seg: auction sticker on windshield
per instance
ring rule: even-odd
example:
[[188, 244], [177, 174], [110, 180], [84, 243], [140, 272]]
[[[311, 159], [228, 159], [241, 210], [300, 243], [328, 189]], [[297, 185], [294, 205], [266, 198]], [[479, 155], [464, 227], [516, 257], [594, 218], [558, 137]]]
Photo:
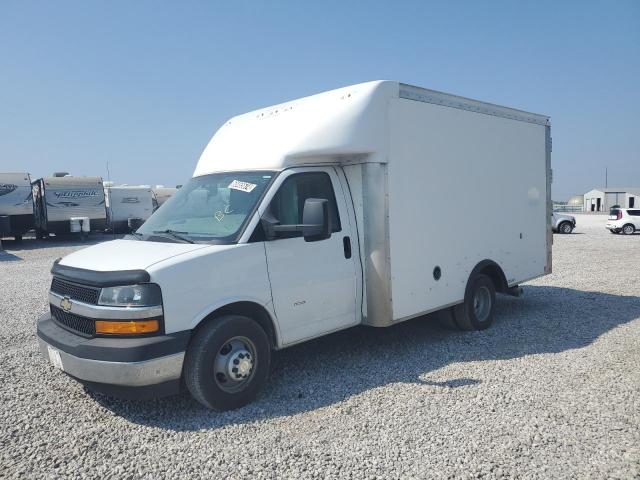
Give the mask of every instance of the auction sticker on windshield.
[[250, 183], [237, 180], [233, 180], [229, 185], [228, 188], [243, 191], [249, 193], [258, 185]]

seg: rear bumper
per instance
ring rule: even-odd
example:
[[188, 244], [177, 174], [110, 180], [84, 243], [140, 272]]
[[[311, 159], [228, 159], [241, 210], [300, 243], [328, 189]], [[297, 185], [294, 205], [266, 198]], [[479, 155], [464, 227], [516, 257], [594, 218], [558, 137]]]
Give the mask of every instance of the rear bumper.
[[50, 314], [46, 314], [37, 321], [37, 333], [40, 350], [43, 357], [68, 374], [92, 388], [107, 393], [112, 392], [119, 396], [137, 396], [125, 394], [122, 387], [138, 388], [143, 386], [150, 395], [154, 392], [147, 387], [160, 386], [165, 394], [178, 392], [185, 352], [192, 332], [188, 331], [155, 337], [135, 338], [83, 338], [68, 331], [59, 326], [51, 319]]

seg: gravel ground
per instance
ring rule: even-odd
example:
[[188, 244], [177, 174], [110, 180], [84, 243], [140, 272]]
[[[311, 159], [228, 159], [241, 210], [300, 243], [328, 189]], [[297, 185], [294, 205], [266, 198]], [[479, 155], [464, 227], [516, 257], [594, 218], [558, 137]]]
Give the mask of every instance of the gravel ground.
[[25, 240], [23, 248], [6, 243], [7, 252], [0, 258], [0, 477], [39, 478], [63, 477], [145, 478], [242, 478], [350, 478], [640, 478], [640, 235], [624, 237], [604, 231], [605, 216], [578, 215], [577, 233], [569, 236], [554, 235], [554, 274], [526, 284], [524, 298], [499, 297], [497, 322], [489, 331], [461, 333], [442, 330], [429, 317], [386, 329], [355, 328], [276, 353], [269, 386], [255, 404], [224, 415], [205, 410], [187, 396], [141, 402], [122, 401], [88, 393], [82, 386], [51, 367], [39, 357], [34, 330], [35, 318], [45, 310], [50, 266], [53, 260], [83, 246], [79, 244]]

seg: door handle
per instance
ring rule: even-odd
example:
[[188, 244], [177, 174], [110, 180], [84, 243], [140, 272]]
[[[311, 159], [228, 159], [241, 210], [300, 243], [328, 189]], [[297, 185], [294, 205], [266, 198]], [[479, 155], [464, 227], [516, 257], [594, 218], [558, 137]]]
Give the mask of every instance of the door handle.
[[343, 236], [343, 241], [344, 255], [346, 259], [350, 259], [352, 255], [352, 250], [351, 246], [350, 237], [349, 236], [345, 236], [344, 238]]

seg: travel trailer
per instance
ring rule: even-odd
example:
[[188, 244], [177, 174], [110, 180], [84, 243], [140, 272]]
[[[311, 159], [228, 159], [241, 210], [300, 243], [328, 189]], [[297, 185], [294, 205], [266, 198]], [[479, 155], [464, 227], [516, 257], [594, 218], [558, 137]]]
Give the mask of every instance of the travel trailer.
[[133, 226], [138, 225], [146, 221], [153, 212], [153, 194], [150, 186], [133, 186], [125, 185], [115, 186], [105, 185], [105, 195], [109, 229], [116, 233], [123, 233], [131, 231]]
[[157, 185], [152, 187], [153, 199], [153, 205], [154, 211], [156, 210], [166, 202], [178, 189], [174, 187], [166, 187], [162, 185]]
[[76, 224], [77, 219], [83, 219], [85, 231], [100, 231], [106, 229], [106, 220], [105, 197], [101, 177], [67, 176], [41, 178], [33, 182], [32, 186], [34, 206], [34, 221], [37, 235], [40, 239], [52, 233], [60, 235], [72, 233], [72, 225]]
[[0, 237], [4, 235], [13, 236], [19, 242], [22, 238], [23, 234], [30, 230], [34, 227], [33, 204], [32, 200], [31, 181], [29, 173], [0, 173], [0, 216], [8, 216], [8, 224], [7, 231], [0, 231]]
[[[235, 409], [253, 400], [267, 381], [271, 352], [356, 325], [385, 327], [433, 312], [461, 330], [484, 330], [492, 324], [497, 306], [496, 293], [519, 296], [521, 283], [551, 272], [550, 118], [388, 80], [350, 86], [230, 118], [215, 134], [198, 161], [192, 178], [129, 238], [102, 243], [70, 254], [53, 264], [49, 312], [36, 323], [41, 352], [49, 362], [95, 390], [119, 396], [174, 394], [183, 384], [202, 405], [219, 410]], [[461, 216], [450, 208], [452, 194], [460, 205], [501, 205], [501, 216], [489, 208]]]

